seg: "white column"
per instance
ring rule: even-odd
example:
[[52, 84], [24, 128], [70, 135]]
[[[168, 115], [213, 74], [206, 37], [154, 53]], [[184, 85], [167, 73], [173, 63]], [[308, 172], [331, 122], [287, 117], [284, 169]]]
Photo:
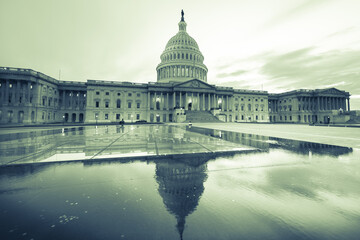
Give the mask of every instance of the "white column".
[[181, 91], [179, 92], [180, 98], [180, 106], [178, 107], [182, 108], [182, 92]]
[[209, 92], [208, 95], [208, 110], [207, 108], [208, 111], [211, 110], [211, 96]]
[[229, 102], [228, 94], [226, 97], [226, 111], [229, 111], [229, 107], [228, 100]]
[[176, 108], [176, 93], [174, 90], [173, 95], [173, 104], [172, 108], [173, 110], [175, 106]]
[[167, 91], [166, 96], [166, 107], [168, 111], [169, 109], [169, 94]]
[[163, 110], [164, 106], [163, 94], [161, 91], [160, 96], [160, 110]]
[[202, 106], [202, 110], [205, 111], [205, 93], [202, 94], [203, 102], [202, 100], [203, 105]]

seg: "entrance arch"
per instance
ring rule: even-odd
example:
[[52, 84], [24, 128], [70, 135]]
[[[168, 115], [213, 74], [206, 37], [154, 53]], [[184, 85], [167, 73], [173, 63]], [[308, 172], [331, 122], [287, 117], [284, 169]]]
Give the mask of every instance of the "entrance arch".
[[23, 123], [24, 117], [24, 112], [23, 111], [19, 111], [18, 114], [18, 123]]
[[79, 116], [79, 122], [84, 122], [84, 120], [83, 113], [80, 113]]

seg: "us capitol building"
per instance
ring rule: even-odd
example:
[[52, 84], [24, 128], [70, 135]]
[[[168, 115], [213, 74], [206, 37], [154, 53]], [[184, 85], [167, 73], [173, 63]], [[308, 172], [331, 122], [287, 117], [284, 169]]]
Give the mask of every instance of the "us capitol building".
[[236, 89], [229, 87], [221, 87], [207, 83], [207, 67], [203, 64], [204, 58], [197, 43], [186, 31], [187, 25], [182, 12], [178, 33], [170, 39], [160, 57], [161, 61], [156, 68], [157, 74], [157, 82], [149, 82], [148, 84], [114, 81], [87, 80], [87, 82], [61, 81], [36, 71], [29, 69], [6, 67], [0, 67], [0, 124], [9, 124], [68, 123], [73, 122], [98, 123], [107, 123], [118, 122], [122, 119], [126, 122], [134, 122], [142, 120], [149, 122], [217, 121], [230, 122], [265, 122], [320, 123], [343, 122], [348, 120], [345, 113], [350, 111], [349, 93], [334, 88], [309, 90], [302, 89], [278, 94], [273, 94], [263, 91]]

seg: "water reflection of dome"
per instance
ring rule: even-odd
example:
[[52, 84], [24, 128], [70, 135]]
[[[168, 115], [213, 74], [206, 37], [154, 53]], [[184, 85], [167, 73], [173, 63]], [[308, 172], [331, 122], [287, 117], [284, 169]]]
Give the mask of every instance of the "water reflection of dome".
[[188, 162], [184, 161], [176, 160], [161, 161], [156, 163], [156, 179], [159, 185], [159, 193], [162, 198], [168, 212], [174, 215], [178, 221], [176, 226], [181, 238], [181, 240], [185, 226], [185, 218], [196, 210], [198, 204], [201, 196], [204, 191], [204, 183], [207, 179], [207, 175], [206, 171], [207, 167], [206, 163], [207, 159], [201, 159], [192, 159]]

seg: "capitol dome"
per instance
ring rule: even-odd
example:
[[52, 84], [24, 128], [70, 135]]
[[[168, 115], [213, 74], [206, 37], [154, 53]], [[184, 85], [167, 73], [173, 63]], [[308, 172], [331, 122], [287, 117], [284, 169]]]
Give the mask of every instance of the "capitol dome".
[[207, 73], [208, 69], [203, 63], [204, 58], [202, 54], [199, 49], [197, 42], [186, 32], [186, 28], [187, 24], [184, 20], [184, 14], [182, 10], [182, 15], [181, 20], [178, 25], [179, 25], [179, 32], [169, 40], [161, 56], [161, 63], [156, 67], [157, 73], [157, 82], [182, 82], [193, 79], [198, 79], [202, 81], [207, 82]]

